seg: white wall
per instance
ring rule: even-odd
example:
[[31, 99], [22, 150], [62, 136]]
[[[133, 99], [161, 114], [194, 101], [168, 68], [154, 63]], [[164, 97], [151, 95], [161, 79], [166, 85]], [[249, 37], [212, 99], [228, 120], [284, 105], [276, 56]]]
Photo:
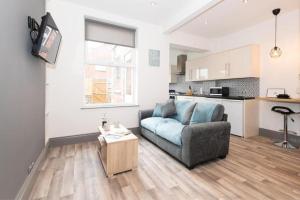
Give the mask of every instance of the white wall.
[[[300, 11], [295, 11], [280, 15], [279, 19], [278, 45], [283, 49], [283, 55], [278, 59], [271, 59], [268, 54], [274, 43], [274, 20], [270, 20], [230, 35], [212, 40], [180, 32], [173, 33], [169, 36], [164, 35], [162, 27], [123, 17], [84, 7], [68, 2], [56, 0], [48, 0], [46, 8], [53, 16], [63, 36], [61, 48], [55, 69], [48, 67], [47, 72], [47, 85], [46, 110], [49, 114], [46, 120], [46, 141], [48, 138], [96, 132], [103, 113], [108, 113], [108, 117], [113, 121], [119, 121], [128, 127], [138, 127], [138, 109], [152, 108], [157, 102], [165, 101], [168, 97], [169, 57], [169, 43], [192, 47], [199, 49], [209, 49], [213, 51], [219, 51], [254, 43], [261, 45], [261, 67], [260, 92], [261, 96], [265, 96], [266, 88], [273, 87], [284, 87], [292, 97], [300, 97], [296, 90], [300, 85], [298, 78], [300, 70], [300, 61], [299, 57], [300, 47]], [[90, 109], [82, 109], [84, 97], [83, 71], [84, 67], [84, 16], [86, 16], [118, 24], [137, 28], [138, 68], [138, 107]], [[260, 102], [260, 127], [275, 130], [282, 128], [282, 117], [269, 110], [274, 103]], [[148, 67], [148, 49], [159, 49], [161, 53], [161, 67]], [[290, 125], [291, 129], [300, 133], [300, 117], [297, 117], [296, 122]], [[288, 105], [295, 110], [300, 110], [300, 105]]]
[[[110, 119], [119, 121], [128, 127], [138, 127], [138, 109], [153, 108], [156, 102], [165, 101], [168, 97], [168, 82], [169, 44], [167, 38], [163, 33], [162, 28], [154, 25], [146, 24], [141, 22], [83, 7], [66, 2], [61, 2], [52, 0], [47, 2], [47, 11], [50, 11], [62, 34], [63, 38], [59, 56], [55, 68], [47, 68], [47, 100], [46, 109], [49, 114], [46, 120], [46, 139], [56, 137], [96, 132], [103, 113], [107, 113]], [[137, 36], [138, 62], [137, 66], [138, 72], [138, 101], [139, 107], [132, 107], [92, 109], [82, 109], [84, 97], [84, 78], [83, 74], [84, 68], [84, 20], [85, 16], [92, 17], [97, 19], [137, 28]], [[160, 67], [148, 67], [148, 49], [159, 49], [161, 52], [161, 60]]]
[[[266, 21], [238, 32], [219, 38], [215, 39], [212, 48], [213, 51], [220, 51], [237, 47], [249, 44], [259, 44], [261, 52], [260, 54], [261, 58], [260, 96], [266, 96], [266, 92], [267, 88], [285, 88], [287, 93], [291, 95], [291, 97], [300, 98], [300, 94], [296, 92], [300, 87], [299, 72], [300, 74], [300, 11], [296, 10], [288, 13], [283, 13], [279, 15], [278, 22], [278, 45], [283, 51], [281, 58], [270, 58], [269, 54], [270, 50], [274, 45], [274, 19]], [[283, 104], [264, 102], [260, 102], [260, 127], [272, 130], [277, 130], [282, 129], [283, 123], [283, 119], [281, 115], [271, 112], [270, 110], [272, 106], [277, 105], [289, 106], [296, 111], [300, 111], [300, 105], [290, 104]], [[292, 131], [297, 131], [300, 136], [300, 116], [297, 115], [295, 123], [288, 123]]]

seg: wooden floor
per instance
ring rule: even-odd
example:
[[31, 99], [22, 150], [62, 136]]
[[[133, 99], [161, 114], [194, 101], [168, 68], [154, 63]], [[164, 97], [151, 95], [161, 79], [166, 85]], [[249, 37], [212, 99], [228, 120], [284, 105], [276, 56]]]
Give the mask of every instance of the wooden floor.
[[205, 200], [216, 199], [247, 199], [256, 200], [272, 199], [287, 200], [300, 199], [300, 150], [286, 151], [272, 145], [268, 139], [257, 137], [245, 140], [235, 137], [231, 137], [230, 152], [226, 159], [213, 161], [199, 166], [190, 171], [158, 148], [143, 138], [139, 139], [139, 164], [137, 170], [119, 174], [110, 179], [106, 178], [96, 151], [97, 143], [86, 143], [53, 148], [49, 152], [46, 160], [43, 164], [31, 195], [31, 199], [77, 199], [81, 200], [104, 199], [162, 199], [166, 200], [185, 199], [201, 199]]

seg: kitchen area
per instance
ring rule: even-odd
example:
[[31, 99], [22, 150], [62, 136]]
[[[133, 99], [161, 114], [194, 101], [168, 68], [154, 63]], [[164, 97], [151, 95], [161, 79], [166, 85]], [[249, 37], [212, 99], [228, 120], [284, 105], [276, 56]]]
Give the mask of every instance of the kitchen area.
[[197, 51], [186, 48], [170, 47], [170, 74], [169, 93], [170, 99], [184, 100], [188, 100], [197, 102], [202, 101], [209, 101], [224, 105], [225, 113], [228, 114], [228, 120], [231, 124], [231, 134], [245, 138], [259, 134], [259, 101], [255, 98], [259, 96], [259, 45], [249, 45], [238, 48], [216, 53], [208, 53], [205, 51]]

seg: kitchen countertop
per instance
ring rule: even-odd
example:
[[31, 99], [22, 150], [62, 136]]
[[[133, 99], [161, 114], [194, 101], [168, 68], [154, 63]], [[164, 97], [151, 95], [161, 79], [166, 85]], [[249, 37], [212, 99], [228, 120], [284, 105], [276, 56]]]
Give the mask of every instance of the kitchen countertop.
[[240, 100], [250, 100], [255, 99], [255, 97], [251, 97], [237, 96], [216, 96], [204, 95], [192, 94], [194, 95], [178, 94], [174, 94], [177, 96], [183, 96], [198, 97], [212, 98], [225, 99]]
[[259, 97], [256, 99], [267, 101], [275, 102], [288, 103], [293, 103], [300, 104], [300, 100], [299, 98], [297, 99], [293, 98], [287, 99], [274, 98], [270, 97]]

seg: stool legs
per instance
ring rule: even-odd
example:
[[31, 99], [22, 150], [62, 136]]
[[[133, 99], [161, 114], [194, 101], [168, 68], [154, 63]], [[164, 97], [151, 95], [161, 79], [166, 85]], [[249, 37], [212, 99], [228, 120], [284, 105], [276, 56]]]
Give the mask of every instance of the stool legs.
[[295, 149], [295, 147], [288, 142], [288, 118], [286, 114], [284, 114], [284, 141], [277, 143], [273, 143], [277, 146], [279, 146], [286, 149]]

